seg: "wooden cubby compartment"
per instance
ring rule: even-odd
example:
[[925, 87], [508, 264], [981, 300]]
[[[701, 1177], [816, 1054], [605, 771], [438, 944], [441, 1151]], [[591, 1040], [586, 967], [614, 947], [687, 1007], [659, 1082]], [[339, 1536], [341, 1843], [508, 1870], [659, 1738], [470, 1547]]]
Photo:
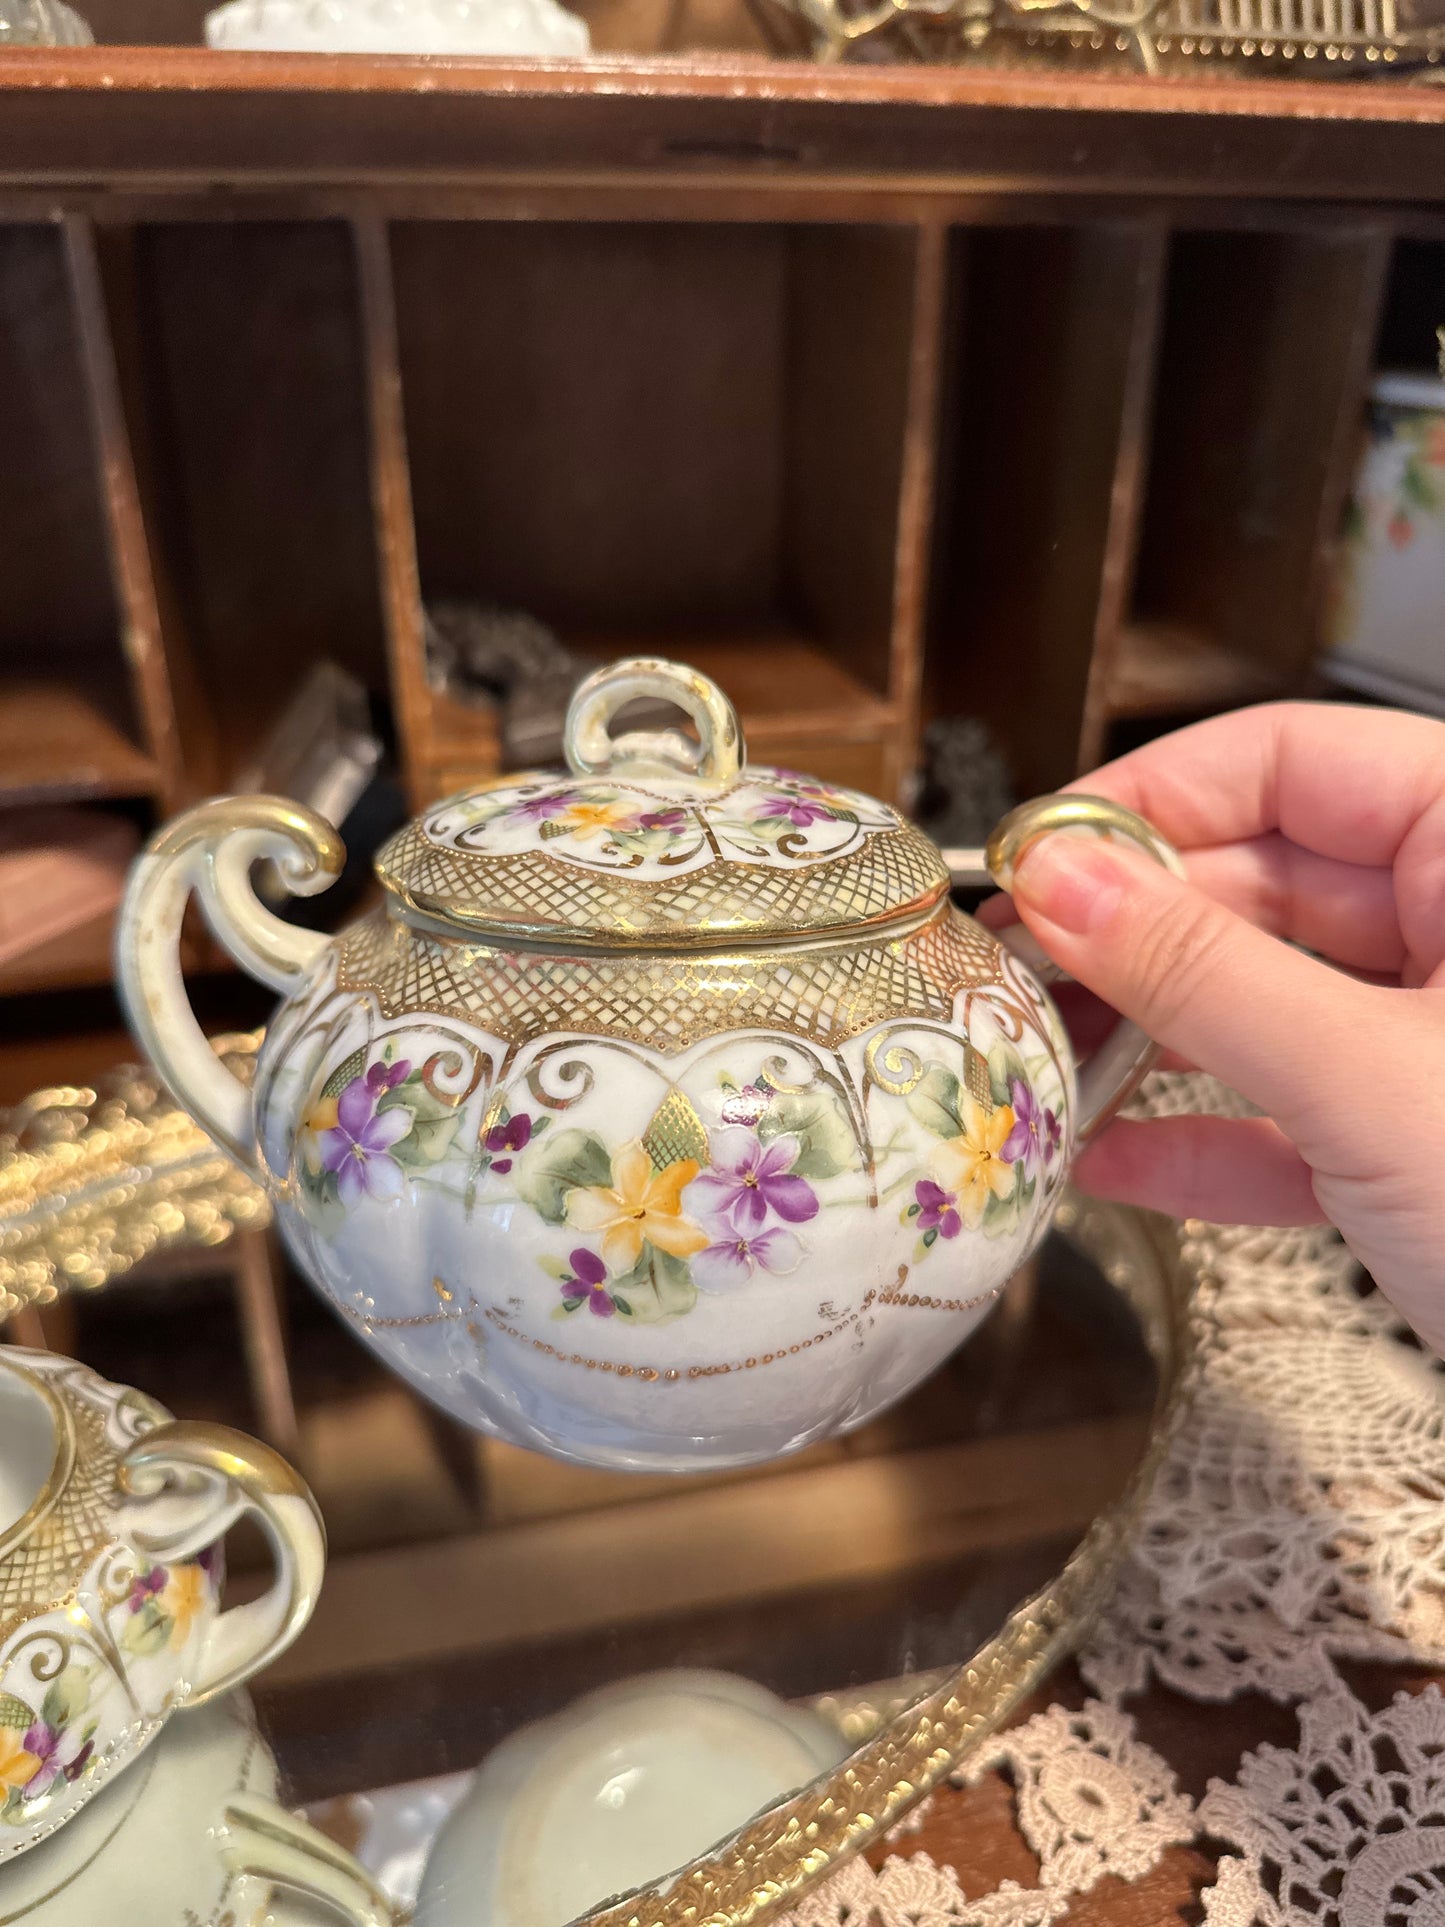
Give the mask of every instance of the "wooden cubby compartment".
[[1172, 238], [1155, 388], [1152, 439], [1132, 606], [1109, 661], [1108, 695], [1110, 714], [1122, 718], [1218, 709], [1300, 688], [1315, 652], [1339, 523], [1351, 477], [1389, 255], [1388, 241], [1377, 225], [1342, 224], [1266, 230], [1177, 232]]
[[[918, 234], [908, 227], [536, 222], [400, 222], [388, 234], [397, 362], [420, 594], [426, 598], [466, 597], [522, 608], [552, 624], [566, 643], [602, 660], [640, 652], [676, 655], [714, 676], [739, 704], [752, 755], [881, 792], [896, 792], [912, 751], [913, 638], [895, 632], [895, 576], [909, 406]], [[472, 713], [425, 688], [416, 691], [411, 761], [432, 793], [490, 773], [496, 758]]]
[[321, 658], [335, 659], [378, 695], [387, 689], [385, 630], [372, 525], [368, 428], [357, 271], [350, 228], [333, 220], [147, 223], [134, 230], [130, 268], [136, 346], [128, 390], [133, 436], [148, 448], [151, 534], [173, 599], [174, 619], [216, 746], [208, 787], [224, 787], [251, 758], [308, 669]]
[[1092, 664], [1115, 623], [1131, 556], [1162, 268], [1163, 232], [1154, 222], [1118, 220], [1091, 224], [955, 229], [950, 245], [927, 665], [928, 709], [981, 716], [1001, 742], [1022, 795], [1055, 787], [1077, 773]]
[[0, 225], [0, 394], [4, 394], [4, 428], [0, 435], [0, 803], [145, 796], [158, 775], [140, 732], [126, 665], [121, 617], [112, 583], [101, 480], [62, 231], [56, 225]]

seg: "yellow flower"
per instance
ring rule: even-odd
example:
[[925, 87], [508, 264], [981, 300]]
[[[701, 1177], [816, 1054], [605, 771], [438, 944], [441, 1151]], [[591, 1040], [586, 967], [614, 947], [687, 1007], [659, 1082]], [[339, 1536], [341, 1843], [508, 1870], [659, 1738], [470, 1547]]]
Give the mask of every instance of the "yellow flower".
[[615, 1274], [627, 1271], [637, 1264], [644, 1240], [673, 1257], [688, 1257], [705, 1248], [708, 1236], [681, 1214], [681, 1191], [699, 1174], [696, 1160], [680, 1159], [655, 1173], [649, 1154], [638, 1139], [619, 1147], [612, 1160], [612, 1186], [576, 1187], [568, 1195], [566, 1221], [578, 1230], [602, 1234], [602, 1256]]
[[174, 1649], [183, 1646], [188, 1638], [194, 1618], [206, 1603], [206, 1576], [200, 1565], [188, 1564], [172, 1569], [169, 1579], [158, 1600], [159, 1607], [173, 1622], [168, 1644]]
[[7, 1790], [22, 1788], [29, 1784], [41, 1765], [40, 1759], [23, 1747], [21, 1735], [13, 1729], [0, 1729], [0, 1786]]
[[954, 1195], [962, 1221], [971, 1228], [979, 1224], [990, 1196], [1006, 1197], [1014, 1182], [1014, 1166], [1000, 1154], [1016, 1122], [1012, 1106], [1005, 1104], [989, 1111], [965, 1092], [962, 1098], [962, 1133], [939, 1146], [932, 1160], [933, 1177], [944, 1190]]
[[302, 1119], [303, 1154], [308, 1167], [314, 1174], [322, 1168], [322, 1154], [318, 1138], [323, 1132], [336, 1128], [338, 1123], [338, 1099], [334, 1097], [318, 1098]]
[[601, 802], [591, 803], [579, 801], [573, 803], [555, 820], [581, 842], [607, 832], [630, 820], [633, 814], [631, 807], [621, 802]]

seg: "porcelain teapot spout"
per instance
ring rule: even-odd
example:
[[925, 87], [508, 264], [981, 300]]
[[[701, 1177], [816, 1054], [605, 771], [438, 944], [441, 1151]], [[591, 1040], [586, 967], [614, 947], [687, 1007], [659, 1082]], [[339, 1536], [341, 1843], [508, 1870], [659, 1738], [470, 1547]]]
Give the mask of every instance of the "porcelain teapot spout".
[[[1074, 1149], [1126, 1096], [1152, 1059], [1149, 1039], [1125, 1023], [1080, 1071], [1034, 960], [955, 909], [943, 854], [886, 803], [787, 771], [751, 767], [732, 704], [699, 672], [650, 658], [602, 669], [579, 688], [567, 720], [568, 773], [510, 776], [436, 804], [378, 852], [382, 904], [330, 939], [284, 924], [253, 895], [251, 866], [268, 857], [298, 894], [321, 890], [342, 868], [337, 832], [309, 811], [275, 798], [217, 799], [182, 816], [153, 841], [131, 880], [118, 934], [121, 984], [140, 1040], [181, 1103], [265, 1184], [297, 1263], [366, 1342], [449, 1412], [500, 1436], [588, 1464], [678, 1470], [749, 1464], [864, 1422], [908, 1390], [972, 1330], [1047, 1227]], [[283, 996], [248, 1090], [217, 1062], [187, 1005], [177, 947], [190, 894], [239, 964]], [[1069, 794], [1025, 804], [1002, 823], [978, 861], [1002, 888], [1030, 841], [1056, 831], [1124, 837], [1175, 869], [1179, 860], [1146, 822], [1108, 801]], [[640, 696], [675, 700], [694, 730], [612, 734], [614, 719]]]

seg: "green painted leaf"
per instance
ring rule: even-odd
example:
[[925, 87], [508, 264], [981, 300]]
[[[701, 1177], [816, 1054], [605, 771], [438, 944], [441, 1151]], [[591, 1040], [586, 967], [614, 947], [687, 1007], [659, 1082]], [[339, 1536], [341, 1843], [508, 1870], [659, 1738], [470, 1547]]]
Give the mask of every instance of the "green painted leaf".
[[25, 1731], [34, 1723], [35, 1715], [32, 1709], [22, 1700], [13, 1694], [0, 1694], [0, 1729]]
[[169, 1640], [171, 1625], [169, 1617], [158, 1610], [153, 1603], [147, 1603], [141, 1610], [130, 1617], [121, 1636], [121, 1643], [129, 1652], [142, 1657], [152, 1656], [164, 1650]]
[[420, 1169], [433, 1165], [441, 1159], [450, 1147], [457, 1131], [460, 1120], [455, 1113], [447, 1112], [436, 1118], [418, 1118], [409, 1134], [392, 1147], [392, 1154], [404, 1168]]
[[90, 1696], [90, 1680], [88, 1672], [82, 1667], [72, 1665], [65, 1668], [49, 1686], [42, 1702], [42, 1716], [48, 1724], [57, 1729], [69, 1726], [84, 1710]]
[[989, 1080], [994, 1103], [998, 1105], [1010, 1103], [1012, 1082], [1016, 1079], [1028, 1082], [1021, 1054], [1012, 1045], [1005, 1042], [995, 1042], [988, 1054]]
[[525, 1156], [517, 1166], [516, 1187], [519, 1195], [548, 1223], [559, 1224], [565, 1221], [567, 1192], [578, 1186], [606, 1186], [611, 1184], [611, 1160], [603, 1141], [593, 1133], [574, 1128], [556, 1132], [538, 1152]]
[[816, 1182], [857, 1166], [859, 1159], [855, 1136], [845, 1108], [835, 1094], [825, 1089], [799, 1093], [776, 1093], [757, 1125], [759, 1137], [765, 1142], [781, 1133], [795, 1135], [800, 1141], [800, 1152], [792, 1167], [793, 1174]]
[[660, 1316], [666, 1318], [679, 1316], [691, 1309], [696, 1302], [697, 1292], [690, 1275], [690, 1269], [686, 1261], [650, 1247], [653, 1273]]
[[543, 1256], [538, 1261], [540, 1269], [559, 1284], [573, 1277], [572, 1267], [567, 1261], [550, 1256]]
[[1000, 1198], [991, 1194], [986, 1203], [982, 1220], [982, 1228], [985, 1236], [994, 1239], [1007, 1235], [1016, 1230], [1019, 1222], [1019, 1210], [1018, 1187], [1017, 1183], [1006, 1197]]
[[905, 1101], [910, 1112], [923, 1127], [940, 1138], [951, 1139], [962, 1132], [961, 1107], [961, 1088], [959, 1079], [942, 1065], [934, 1064], [929, 1067]]

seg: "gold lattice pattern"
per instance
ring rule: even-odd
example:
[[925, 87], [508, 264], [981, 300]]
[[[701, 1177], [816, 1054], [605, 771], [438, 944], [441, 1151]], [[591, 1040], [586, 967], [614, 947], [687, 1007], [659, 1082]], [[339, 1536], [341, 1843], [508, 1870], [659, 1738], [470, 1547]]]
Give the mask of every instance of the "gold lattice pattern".
[[681, 1050], [701, 1038], [737, 1029], [779, 1030], [831, 1049], [882, 1022], [908, 1017], [949, 1020], [959, 990], [1000, 981], [998, 945], [977, 926], [949, 911], [909, 939], [783, 953], [671, 955], [595, 954], [585, 957], [517, 952], [427, 937], [377, 912], [354, 925], [338, 942], [339, 986], [373, 994], [388, 1017], [417, 1012], [465, 1018], [506, 1043], [519, 1044], [541, 1035], [579, 1032], [617, 1037], [666, 1051]]
[[0, 1562], [0, 1641], [7, 1640], [24, 1621], [54, 1609], [73, 1594], [88, 1566], [109, 1540], [119, 1449], [108, 1440], [103, 1413], [50, 1378], [48, 1384], [73, 1427], [74, 1459], [62, 1491]]
[[816, 863], [771, 867], [721, 859], [679, 878], [639, 881], [624, 872], [602, 874], [546, 854], [483, 855], [435, 845], [415, 822], [384, 846], [375, 865], [382, 881], [420, 909], [469, 923], [563, 935], [589, 931], [619, 941], [710, 932], [762, 935], [861, 924], [934, 898], [948, 886], [948, 875], [933, 844], [908, 827], [870, 835], [853, 854]]

